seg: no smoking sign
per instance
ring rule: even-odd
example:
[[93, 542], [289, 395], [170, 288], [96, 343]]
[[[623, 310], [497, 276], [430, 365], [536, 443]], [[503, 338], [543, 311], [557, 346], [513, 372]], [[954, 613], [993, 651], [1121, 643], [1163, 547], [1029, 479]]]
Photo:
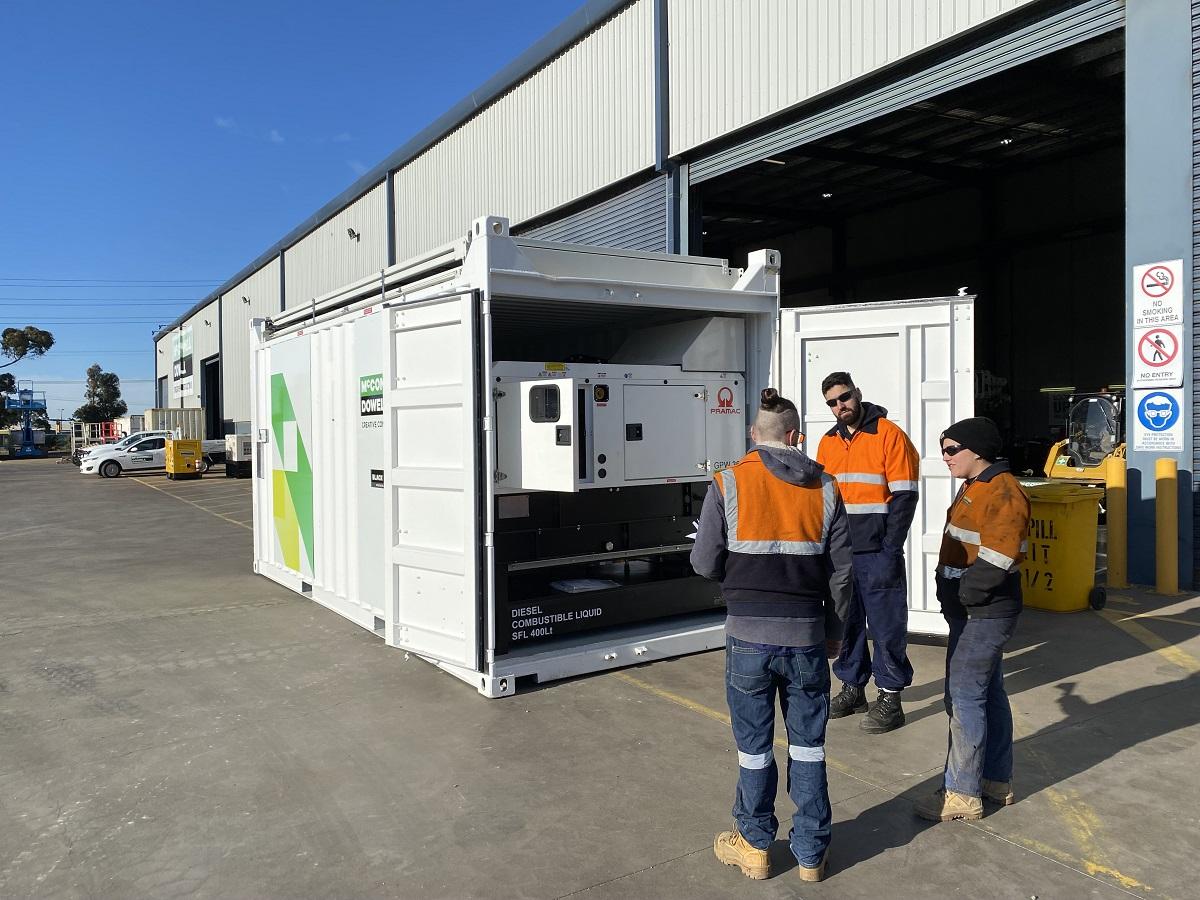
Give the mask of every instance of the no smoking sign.
[[1182, 259], [1133, 266], [1133, 283], [1131, 297], [1134, 329], [1146, 329], [1158, 326], [1183, 325]]
[[1142, 277], [1141, 289], [1148, 296], [1155, 299], [1165, 297], [1174, 285], [1175, 276], [1170, 267], [1163, 265], [1156, 265], [1149, 268]]

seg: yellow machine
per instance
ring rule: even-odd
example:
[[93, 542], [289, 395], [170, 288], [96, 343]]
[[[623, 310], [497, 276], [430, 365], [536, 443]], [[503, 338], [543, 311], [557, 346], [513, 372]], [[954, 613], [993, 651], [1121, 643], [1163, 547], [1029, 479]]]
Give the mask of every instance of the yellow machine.
[[1045, 463], [1045, 473], [1051, 479], [1088, 485], [1106, 486], [1106, 460], [1110, 457], [1124, 458], [1126, 454], [1123, 429], [1124, 391], [1107, 393], [1078, 394], [1070, 396], [1065, 439], [1055, 444], [1050, 450]]
[[202, 448], [201, 441], [197, 440], [167, 438], [165, 448], [165, 462], [167, 478], [172, 480], [183, 479], [200, 478], [202, 473], [198, 464], [202, 458]]

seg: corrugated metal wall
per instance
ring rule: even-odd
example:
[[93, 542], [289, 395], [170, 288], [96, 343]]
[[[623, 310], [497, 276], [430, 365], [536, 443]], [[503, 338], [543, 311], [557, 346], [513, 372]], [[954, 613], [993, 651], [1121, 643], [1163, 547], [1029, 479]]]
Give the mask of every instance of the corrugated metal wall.
[[[284, 252], [286, 304], [288, 308], [307, 303], [316, 297], [387, 267], [387, 231], [385, 186], [382, 182], [376, 187]], [[347, 229], [352, 229], [360, 236], [356, 240], [349, 237]], [[434, 198], [440, 195], [441, 188], [427, 192]]]
[[[170, 384], [172, 371], [171, 346], [170, 334], [168, 333], [155, 343], [155, 394], [152, 402], [156, 405], [163, 401], [170, 405]], [[164, 397], [160, 398], [158, 392], [159, 378], [166, 378], [166, 392]], [[130, 413], [142, 413], [141, 409], [131, 409]]]
[[249, 321], [254, 318], [266, 318], [276, 315], [280, 309], [279, 262], [276, 258], [221, 297], [222, 321], [223, 419], [234, 422], [251, 420], [250, 345]]
[[[1193, 116], [1192, 120], [1193, 138], [1192, 157], [1193, 171], [1192, 194], [1193, 222], [1193, 246], [1192, 269], [1193, 276], [1191, 333], [1192, 343], [1192, 364], [1193, 380], [1191, 394], [1193, 438], [1192, 485], [1193, 497], [1198, 497], [1200, 490], [1200, 380], [1195, 373], [1200, 373], [1200, 265], [1200, 0], [1192, 0], [1192, 98]], [[1200, 499], [1193, 502], [1193, 586], [1200, 586]]]
[[[593, 193], [654, 165], [653, 17], [651, 0], [638, 0], [399, 171], [395, 177], [397, 259], [403, 260], [461, 235], [474, 218], [489, 214], [505, 215], [517, 224]], [[292, 265], [289, 257], [287, 272], [288, 292], [291, 297]]]
[[668, 27], [670, 42], [670, 153], [678, 154], [813, 97], [1032, 1], [1029, 0], [768, 0], [669, 0]]
[[633, 250], [667, 252], [667, 178], [659, 176], [607, 200], [549, 223], [524, 231], [517, 230], [524, 236], [544, 240], [595, 245]]

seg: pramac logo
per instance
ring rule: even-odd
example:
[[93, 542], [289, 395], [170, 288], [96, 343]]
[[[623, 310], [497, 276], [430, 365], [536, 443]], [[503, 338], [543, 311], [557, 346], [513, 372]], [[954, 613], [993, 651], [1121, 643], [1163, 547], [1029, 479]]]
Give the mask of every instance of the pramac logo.
[[734, 407], [734, 395], [731, 389], [727, 387], [722, 387], [717, 394], [717, 406], [709, 409], [711, 414], [736, 414], [737, 410]]

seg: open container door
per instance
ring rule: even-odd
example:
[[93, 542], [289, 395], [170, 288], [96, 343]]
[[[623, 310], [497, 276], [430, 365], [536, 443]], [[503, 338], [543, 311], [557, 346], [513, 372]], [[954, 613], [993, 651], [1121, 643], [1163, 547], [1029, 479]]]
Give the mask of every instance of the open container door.
[[974, 373], [973, 296], [782, 310], [780, 341], [782, 391], [799, 405], [808, 452], [815, 457], [821, 436], [836, 424], [820, 390], [823, 378], [835, 371], [849, 371], [866, 400], [886, 408], [890, 419], [908, 434], [920, 456], [920, 501], [906, 544], [911, 632], [944, 635], [948, 630], [935, 595], [933, 580], [945, 519], [956, 486], [941, 458], [939, 436], [952, 422], [974, 415]]
[[478, 296], [470, 291], [396, 306], [387, 309], [384, 396], [387, 467], [385, 474], [385, 586], [392, 600], [384, 634], [388, 643], [411, 651], [455, 671], [459, 677], [479, 670], [481, 561], [481, 430], [479, 410]]

